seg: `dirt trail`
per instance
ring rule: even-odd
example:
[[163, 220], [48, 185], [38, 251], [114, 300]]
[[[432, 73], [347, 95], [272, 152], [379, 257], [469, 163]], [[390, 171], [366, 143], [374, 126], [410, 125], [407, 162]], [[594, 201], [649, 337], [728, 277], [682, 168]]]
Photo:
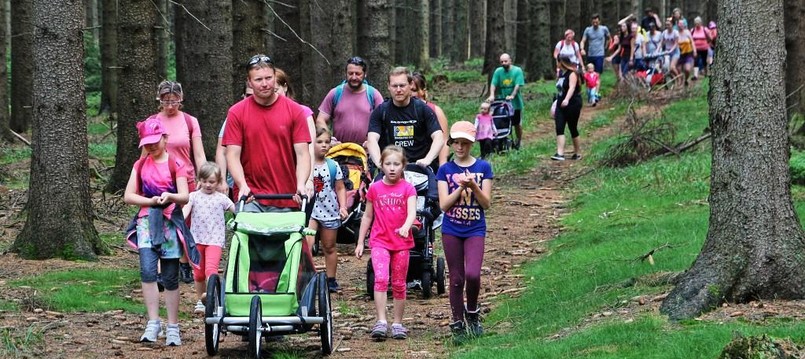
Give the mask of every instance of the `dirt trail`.
[[[498, 178], [495, 184], [493, 208], [488, 212], [488, 234], [482, 277], [481, 301], [484, 312], [495, 310], [503, 296], [517, 296], [528, 284], [516, 271], [523, 262], [536, 259], [545, 251], [545, 242], [553, 239], [560, 230], [557, 220], [565, 210], [565, 200], [561, 193], [562, 179], [579, 172], [585, 164], [581, 161], [550, 162], [550, 152], [530, 174], [511, 178]], [[142, 316], [118, 311], [103, 313], [58, 313], [32, 308], [21, 313], [0, 311], [0, 330], [20, 333], [30, 326], [44, 329], [45, 346], [37, 349], [34, 356], [54, 358], [153, 358], [206, 356], [202, 319], [191, 314], [195, 300], [190, 297], [191, 285], [182, 285], [182, 311], [187, 314], [181, 322], [183, 345], [179, 347], [166, 347], [161, 344], [145, 345], [137, 342], [145, 321]], [[422, 299], [419, 291], [409, 291], [405, 322], [411, 333], [406, 341], [388, 340], [380, 343], [370, 340], [367, 333], [374, 321], [373, 304], [364, 293], [366, 260], [358, 260], [352, 256], [352, 247], [339, 245], [339, 280], [344, 291], [333, 296], [336, 351], [330, 356], [336, 358], [444, 358], [451, 348], [447, 344], [450, 311], [446, 294], [427, 300]], [[98, 263], [78, 263], [56, 260], [42, 262], [21, 260], [10, 254], [0, 255], [0, 298], [28, 303], [32, 294], [30, 289], [7, 287], [7, 280], [41, 273], [43, 267], [48, 271], [82, 267], [95, 268], [137, 268], [136, 255], [120, 247], [113, 256], [102, 258]], [[270, 357], [273, 348], [282, 348], [306, 357], [319, 357], [319, 338], [314, 334], [289, 336], [282, 341], [265, 346], [266, 357]], [[238, 358], [247, 356], [247, 344], [231, 334], [221, 342], [219, 358]], [[553, 121], [541, 119], [535, 130], [526, 134], [525, 142], [553, 134]], [[608, 109], [584, 107], [581, 122], [586, 124], [597, 113]], [[585, 144], [607, 130], [603, 129], [594, 134], [581, 134]], [[141, 301], [137, 288], [121, 294]], [[323, 264], [322, 257], [316, 257], [317, 264]], [[502, 325], [494, 330], [506, 330]], [[4, 240], [10, 240], [7, 232]]]

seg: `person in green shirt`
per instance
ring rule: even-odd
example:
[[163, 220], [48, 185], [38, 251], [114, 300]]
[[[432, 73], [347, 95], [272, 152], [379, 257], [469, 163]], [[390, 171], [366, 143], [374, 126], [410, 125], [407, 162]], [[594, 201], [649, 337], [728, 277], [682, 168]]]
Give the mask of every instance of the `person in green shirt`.
[[501, 66], [494, 71], [490, 85], [490, 95], [487, 101], [491, 102], [496, 99], [504, 99], [511, 102], [514, 112], [512, 119], [512, 124], [515, 130], [516, 138], [514, 142], [514, 148], [519, 149], [522, 136], [521, 117], [524, 104], [520, 91], [520, 87], [525, 85], [524, 74], [521, 68], [512, 64], [511, 58], [509, 54], [505, 53], [500, 56]]

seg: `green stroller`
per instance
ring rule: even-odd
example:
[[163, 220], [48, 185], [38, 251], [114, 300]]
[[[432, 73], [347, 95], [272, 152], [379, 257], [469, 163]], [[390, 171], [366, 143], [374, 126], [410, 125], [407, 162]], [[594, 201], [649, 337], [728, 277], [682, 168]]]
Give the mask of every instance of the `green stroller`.
[[[224, 283], [217, 274], [208, 278], [205, 317], [205, 336], [206, 348], [209, 355], [217, 355], [222, 333], [230, 332], [248, 336], [249, 352], [259, 359], [263, 337], [303, 333], [317, 329], [321, 338], [321, 350], [324, 355], [329, 355], [333, 348], [333, 328], [330, 295], [325, 271], [316, 272], [310, 251], [303, 236], [308, 232], [305, 211], [256, 213], [239, 212], [230, 224], [235, 232], [230, 244]], [[291, 199], [293, 195], [254, 195], [258, 199]], [[304, 199], [301, 208], [305, 208]]]

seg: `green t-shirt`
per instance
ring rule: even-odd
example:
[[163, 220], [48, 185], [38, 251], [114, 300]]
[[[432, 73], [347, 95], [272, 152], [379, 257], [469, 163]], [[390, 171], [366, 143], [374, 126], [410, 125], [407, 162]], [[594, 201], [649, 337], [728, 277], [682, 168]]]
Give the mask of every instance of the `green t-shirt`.
[[[523, 72], [521, 68], [512, 64], [507, 72], [503, 67], [499, 67], [494, 71], [491, 83], [496, 87], [495, 99], [500, 99], [504, 98], [512, 93], [516, 85], [523, 86], [525, 85]], [[520, 90], [512, 100], [512, 105], [515, 110], [523, 110], [524, 105]]]

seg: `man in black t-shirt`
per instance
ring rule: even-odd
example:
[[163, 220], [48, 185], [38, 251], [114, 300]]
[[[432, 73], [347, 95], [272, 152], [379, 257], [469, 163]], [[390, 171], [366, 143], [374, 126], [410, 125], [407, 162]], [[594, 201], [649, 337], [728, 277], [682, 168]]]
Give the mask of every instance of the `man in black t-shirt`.
[[404, 149], [409, 162], [419, 164], [423, 166], [430, 166], [438, 161], [438, 154], [444, 144], [444, 136], [435, 114], [423, 101], [412, 97], [413, 78], [406, 67], [396, 67], [389, 74], [389, 83], [388, 88], [392, 98], [386, 101], [372, 112], [370, 117], [367, 146], [370, 158], [376, 166], [380, 169], [380, 156], [382, 149], [389, 145], [399, 145]]

